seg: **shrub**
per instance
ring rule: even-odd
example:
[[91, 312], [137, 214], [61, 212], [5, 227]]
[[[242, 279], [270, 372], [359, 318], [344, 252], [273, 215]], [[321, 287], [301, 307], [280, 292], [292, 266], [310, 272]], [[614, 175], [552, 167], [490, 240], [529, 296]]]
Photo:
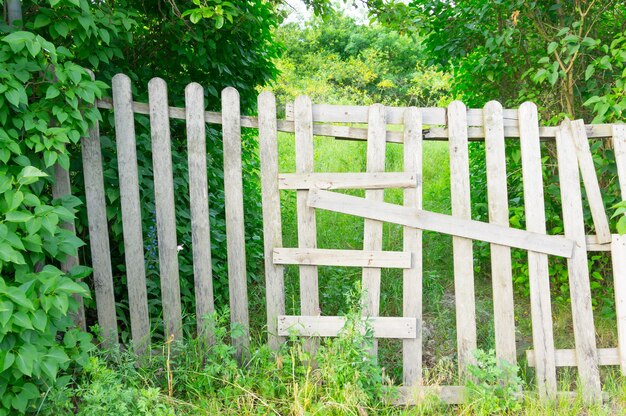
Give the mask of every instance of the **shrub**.
[[468, 371], [470, 375], [466, 384], [467, 390], [467, 405], [475, 414], [480, 415], [500, 414], [521, 411], [523, 399], [522, 392], [523, 383], [518, 374], [520, 368], [503, 360], [497, 360], [494, 350], [485, 351], [477, 349], [474, 353], [477, 363], [468, 365]]

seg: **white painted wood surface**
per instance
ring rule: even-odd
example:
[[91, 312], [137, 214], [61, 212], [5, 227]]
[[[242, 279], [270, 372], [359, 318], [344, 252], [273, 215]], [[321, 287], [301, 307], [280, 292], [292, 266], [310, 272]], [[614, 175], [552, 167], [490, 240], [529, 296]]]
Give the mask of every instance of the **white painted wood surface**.
[[222, 90], [223, 146], [225, 207], [230, 307], [231, 311], [231, 324], [240, 326], [243, 331], [243, 335], [233, 339], [237, 357], [242, 358], [249, 347], [249, 320], [246, 263], [244, 219], [243, 189], [242, 180], [240, 105], [239, 92], [230, 86]]
[[[409, 386], [422, 384], [422, 301], [423, 295], [422, 254], [422, 231], [416, 228], [404, 226], [403, 231], [403, 248], [405, 252], [410, 253], [410, 268], [403, 271], [403, 317], [415, 317], [417, 324], [415, 339], [403, 339], [403, 385]], [[408, 108], [404, 113], [404, 143], [403, 156], [404, 170], [421, 178], [422, 174], [423, 146], [422, 139], [422, 114], [418, 108]], [[421, 182], [418, 187], [404, 190], [404, 207], [422, 209], [422, 187]]]
[[579, 168], [581, 173], [593, 221], [598, 243], [606, 243], [611, 241], [611, 234], [598, 179], [595, 168], [583, 120], [565, 120], [565, 124], [571, 131], [570, 136], [574, 145]]
[[152, 78], [148, 84], [150, 116], [155, 203], [158, 244], [159, 262], [163, 316], [165, 324], [165, 340], [173, 336], [175, 340], [182, 340], [182, 318], [180, 292], [176, 226], [174, 199], [170, 130], [168, 112], [168, 101], [167, 86], [164, 80], [157, 78]]
[[[287, 336], [294, 332], [301, 336], [312, 337], [334, 337], [339, 335], [346, 323], [346, 318], [341, 316], [286, 316], [284, 315], [279, 317], [278, 324], [278, 329], [279, 335]], [[404, 317], [362, 317], [363, 324], [361, 329], [364, 333], [367, 325], [369, 325], [373, 331], [374, 338], [386, 338], [403, 339], [416, 337], [416, 319]]]
[[[509, 220], [506, 161], [503, 116], [503, 110], [501, 104], [496, 101], [491, 101], [486, 104], [483, 112], [485, 133], [485, 147], [489, 219], [491, 223], [509, 227]], [[504, 360], [511, 364], [516, 365], [516, 345], [515, 336], [516, 332], [514, 310], [512, 265], [510, 247], [492, 244], [490, 248], [491, 260], [491, 273], [493, 293], [495, 342], [496, 346], [496, 357], [500, 360]]]
[[[384, 172], [385, 166], [386, 142], [385, 138], [386, 122], [386, 108], [380, 104], [375, 104], [369, 107], [368, 118], [368, 133], [366, 163], [366, 169], [368, 173]], [[362, 272], [362, 279], [363, 301], [362, 312], [364, 316], [375, 317], [379, 315], [380, 301], [381, 269], [377, 268], [364, 268]], [[364, 230], [363, 249], [373, 251], [382, 250], [382, 244], [383, 222], [366, 218], [364, 224]], [[365, 199], [369, 201], [384, 201], [384, 190], [380, 189], [373, 190], [365, 190]], [[373, 356], [377, 357], [377, 343], [375, 339], [371, 352]]]
[[89, 234], [90, 238], [90, 249], [93, 272], [92, 276], [98, 321], [99, 326], [105, 347], [111, 347], [119, 342], [117, 324], [114, 293], [108, 229], [102, 159], [100, 143], [99, 123], [97, 122], [89, 131], [89, 136], [81, 138], [81, 145], [83, 168], [83, 175]]
[[[71, 195], [71, 186], [69, 172], [58, 164], [54, 164], [54, 182], [52, 186], [53, 199], [61, 198], [67, 195]], [[76, 326], [84, 331], [87, 330], [86, 326], [84, 304], [82, 295], [74, 294], [73, 297], [78, 306], [76, 311], [70, 313], [72, 320]], [[66, 273], [79, 264], [79, 260], [77, 255], [68, 255], [65, 261], [61, 262], [61, 270]], [[75, 235], [76, 231], [74, 221], [61, 223], [61, 227]]]
[[327, 266], [361, 267], [366, 268], [396, 268], [407, 269], [411, 267], [411, 253], [407, 252], [379, 251], [355, 250], [324, 249], [302, 248], [274, 248], [273, 253], [273, 260], [274, 264], [291, 264], [304, 265]]
[[185, 89], [187, 143], [189, 178], [190, 206], [195, 297], [196, 301], [196, 324], [198, 336], [210, 346], [216, 341], [211, 326], [211, 315], [215, 311], [213, 290], [209, 212], [208, 187], [206, 153], [206, 127], [204, 119], [204, 92], [202, 86], [197, 83], [190, 83]]
[[[477, 350], [473, 254], [472, 241], [465, 238], [453, 237], [453, 252], [457, 338], [459, 377], [463, 380], [469, 364], [474, 362], [473, 351]], [[466, 106], [461, 101], [455, 101], [448, 106], [449, 141], [451, 196], [452, 214], [455, 218], [467, 220], [471, 220], [471, 211], [467, 122]]]
[[279, 185], [278, 180], [279, 172], [276, 112], [276, 102], [273, 93], [266, 91], [259, 95], [258, 100], [259, 124], [259, 137], [261, 176], [265, 265], [266, 300], [268, 335], [268, 344], [274, 350], [278, 350], [285, 339], [278, 335], [278, 315], [285, 315], [284, 271], [282, 265], [275, 264], [272, 260], [271, 254], [274, 249], [282, 247], [282, 229]]
[[591, 301], [591, 295], [584, 228], [581, 190], [576, 157], [576, 151], [571, 136], [571, 131], [564, 122], [556, 137], [564, 229], [566, 237], [576, 241], [573, 257], [568, 260], [568, 270], [573, 324], [579, 375], [584, 399], [588, 402], [601, 402], [601, 390], [595, 334], [595, 329]]
[[313, 207], [376, 220], [386, 222], [438, 232], [467, 239], [476, 240], [554, 255], [568, 258], [572, 257], [574, 242], [562, 236], [555, 236], [536, 233], [473, 220], [468, 220], [446, 215], [413, 208], [409, 208], [385, 202], [370, 201], [363, 198], [321, 190], [310, 190], [308, 204]]
[[113, 95], [120, 195], [122, 215], [125, 260], [129, 302], [131, 330], [134, 351], [138, 354], [142, 354], [149, 350], [150, 336], [150, 326], [148, 313], [146, 280], [138, 180], [138, 173], [134, 121], [130, 80], [126, 75], [118, 74], [112, 78], [112, 89]]
[[413, 173], [393, 172], [368, 172], [366, 173], [318, 173], [296, 174], [279, 174], [278, 177], [279, 188], [287, 190], [308, 189], [314, 188], [321, 189], [368, 189], [372, 190], [376, 189], [399, 188], [416, 188], [421, 181], [419, 175]]
[[[539, 394], [543, 398], [554, 400], [557, 392], [554, 337], [551, 305], [548, 256], [542, 253], [528, 251], [528, 265], [533, 343], [537, 356], [536, 375]], [[520, 128], [520, 140], [526, 225], [528, 231], [546, 234], [546, 226], [539, 128], [537, 107], [532, 103], [526, 102], [521, 105], [519, 110]]]

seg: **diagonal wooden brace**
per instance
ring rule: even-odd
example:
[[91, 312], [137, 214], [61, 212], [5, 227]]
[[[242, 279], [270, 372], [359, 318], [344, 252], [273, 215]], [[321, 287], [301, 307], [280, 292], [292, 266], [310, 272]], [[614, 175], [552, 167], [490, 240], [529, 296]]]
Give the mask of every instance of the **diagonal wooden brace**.
[[472, 239], [561, 257], [571, 258], [575, 242], [560, 236], [551, 236], [478, 221], [461, 219], [448, 215], [431, 212], [378, 201], [369, 201], [363, 198], [321, 190], [310, 189], [308, 199], [308, 206], [390, 223]]

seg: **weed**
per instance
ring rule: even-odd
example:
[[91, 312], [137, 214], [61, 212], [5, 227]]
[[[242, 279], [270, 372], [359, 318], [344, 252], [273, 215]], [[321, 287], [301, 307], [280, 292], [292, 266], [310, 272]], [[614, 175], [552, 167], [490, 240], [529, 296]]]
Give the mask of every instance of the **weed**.
[[468, 365], [469, 376], [466, 383], [468, 400], [467, 408], [472, 410], [474, 414], [481, 415], [500, 414], [520, 411], [522, 407], [522, 393], [523, 382], [518, 375], [519, 368], [505, 361], [496, 359], [494, 350], [485, 351], [477, 350], [473, 353], [477, 363]]

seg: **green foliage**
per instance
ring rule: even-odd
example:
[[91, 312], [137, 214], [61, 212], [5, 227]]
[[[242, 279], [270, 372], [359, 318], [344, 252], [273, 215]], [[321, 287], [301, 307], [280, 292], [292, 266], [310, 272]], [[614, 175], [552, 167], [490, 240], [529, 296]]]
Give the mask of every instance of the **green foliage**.
[[41, 408], [41, 415], [73, 413], [82, 415], [135, 414], [167, 415], [172, 414], [356, 414], [381, 409], [386, 392], [382, 370], [367, 353], [372, 344], [371, 330], [363, 332], [360, 314], [355, 311], [348, 319], [348, 324], [337, 339], [323, 341], [315, 357], [319, 365], [314, 369], [310, 366], [311, 358], [304, 350], [301, 341], [294, 339], [276, 354], [263, 345], [253, 344], [248, 361], [242, 366], [236, 361], [230, 339], [237, 332], [230, 329], [228, 310], [214, 316], [213, 322], [216, 338], [215, 344], [207, 345], [198, 340], [171, 345], [163, 344], [162, 355], [155, 355], [142, 361], [142, 367], [135, 366], [137, 357], [118, 351], [102, 351], [99, 358], [93, 357], [76, 383], [58, 387], [52, 390]]
[[475, 350], [474, 355], [477, 364], [469, 364], [468, 369], [469, 377], [466, 383], [467, 393], [467, 408], [471, 410], [474, 415], [513, 414], [522, 410], [523, 400], [522, 393], [523, 383], [518, 374], [520, 368], [503, 360], [498, 360], [493, 350], [486, 352], [482, 350]]
[[[256, 102], [257, 87], [266, 84], [276, 76], [277, 70], [273, 62], [280, 50], [271, 32], [280, 19], [275, 2], [259, 0], [241, 2], [168, 0], [146, 2], [142, 0], [125, 0], [113, 2], [91, 2], [87, 0], [25, 0], [23, 4], [23, 26], [37, 35], [51, 40], [59, 50], [72, 54], [72, 63], [94, 69], [97, 78], [109, 84], [112, 76], [119, 72], [127, 73], [133, 81], [133, 92], [136, 100], [145, 102], [147, 98], [146, 84], [152, 77], [159, 76], [167, 80], [171, 105], [184, 106], [184, 87], [192, 81], [201, 83], [205, 89], [207, 109], [220, 111], [220, 91], [227, 86], [237, 87], [241, 96], [243, 113], [251, 110]], [[155, 333], [162, 334], [161, 303], [155, 218], [150, 131], [147, 117], [137, 116], [136, 123], [141, 200], [147, 271], [150, 315]], [[124, 341], [128, 335], [128, 304], [119, 198], [117, 163], [112, 112], [106, 112], [100, 126], [106, 192], [118, 315], [122, 323], [121, 332]], [[221, 135], [219, 129], [209, 128], [207, 138], [209, 187], [214, 283], [216, 302], [221, 305], [228, 304], [223, 181], [222, 174]], [[178, 232], [178, 240], [183, 249], [180, 253], [181, 289], [185, 312], [194, 311], [193, 280], [185, 127], [183, 122], [172, 122], [172, 134]], [[244, 199], [247, 222], [247, 256], [250, 283], [259, 282], [262, 256], [259, 168], [255, 137], [244, 131]], [[76, 175], [74, 194], [84, 200], [84, 190], [81, 183], [82, 171], [79, 147], [70, 145], [72, 170]], [[82, 209], [78, 214], [77, 234], [88, 242], [86, 213]], [[48, 96], [62, 101], [64, 90], [49, 89]], [[85, 87], [80, 91], [93, 102], [93, 91]], [[61, 156], [66, 166], [71, 161], [65, 154]], [[89, 262], [88, 249], [80, 253]], [[194, 319], [185, 320], [192, 329]]]
[[[87, 72], [74, 61], [75, 57], [71, 49], [47, 40], [45, 36], [30, 31], [2, 26], [0, 32], [0, 162], [0, 272], [0, 406], [0, 414], [24, 412], [31, 407], [41, 394], [63, 380], [58, 374], [72, 365], [83, 365], [92, 346], [90, 335], [73, 328], [68, 312], [75, 311], [77, 306], [74, 296], [89, 296], [85, 285], [76, 281], [90, 274], [90, 268], [78, 266], [65, 273], [57, 266], [69, 256], [76, 256], [83, 242], [72, 233], [61, 227], [61, 223], [74, 220], [80, 201], [73, 196], [54, 200], [49, 196], [53, 164], [68, 170], [70, 163], [69, 149], [87, 134], [88, 127], [101, 118], [93, 106], [96, 98], [101, 98], [106, 84], [92, 80]], [[48, 34], [52, 37], [65, 37], [68, 33], [59, 26]], [[64, 8], [69, 2], [49, 1], [50, 8]]]
[[613, 205], [612, 209], [615, 209], [614, 213], [611, 218], [619, 218], [616, 225], [617, 231], [620, 235], [626, 234], [626, 201], [622, 201], [617, 204]]
[[336, 12], [324, 18], [311, 21], [303, 28], [296, 24], [285, 25], [278, 28], [277, 35], [286, 48], [283, 57], [277, 62], [282, 75], [274, 89], [280, 102], [292, 101], [297, 95], [307, 94], [316, 102], [365, 105], [379, 102], [389, 105], [435, 106], [447, 103], [450, 99], [448, 93], [450, 80], [448, 75], [423, 64], [423, 53], [418, 38], [379, 26], [360, 25]]

